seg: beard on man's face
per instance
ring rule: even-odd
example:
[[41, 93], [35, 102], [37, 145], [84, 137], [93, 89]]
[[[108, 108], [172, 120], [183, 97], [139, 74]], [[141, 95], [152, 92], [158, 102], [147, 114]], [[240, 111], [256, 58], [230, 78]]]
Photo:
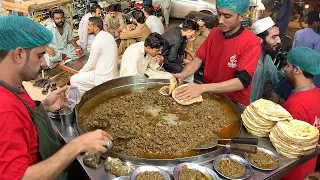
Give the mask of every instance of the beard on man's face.
[[64, 21], [59, 21], [61, 22], [55, 22], [56, 26], [59, 27], [63, 27], [64, 25]]
[[280, 44], [272, 45], [271, 45], [268, 43], [264, 41], [262, 45], [262, 47], [265, 53], [272, 56], [273, 55], [274, 55], [279, 52]]

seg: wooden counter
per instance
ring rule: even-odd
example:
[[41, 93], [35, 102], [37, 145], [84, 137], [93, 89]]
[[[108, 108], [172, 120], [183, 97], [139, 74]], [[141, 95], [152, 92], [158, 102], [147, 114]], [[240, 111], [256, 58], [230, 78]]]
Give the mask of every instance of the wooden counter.
[[69, 12], [70, 18], [70, 26], [73, 27], [72, 14], [72, 0], [25, 0], [24, 3], [18, 4], [20, 3], [15, 3], [15, 0], [2, 0], [2, 8], [6, 9], [7, 10], [12, 10], [17, 11], [21, 13], [27, 13], [28, 15], [28, 17], [30, 17], [30, 13], [49, 8], [59, 5], [59, 6], [63, 5], [67, 5], [67, 8]]

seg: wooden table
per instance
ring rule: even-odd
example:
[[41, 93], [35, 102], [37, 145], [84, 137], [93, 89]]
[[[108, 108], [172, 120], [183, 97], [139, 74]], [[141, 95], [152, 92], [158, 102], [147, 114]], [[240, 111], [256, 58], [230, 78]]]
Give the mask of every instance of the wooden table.
[[19, 3], [15, 3], [15, 0], [2, 0], [2, 8], [6, 9], [7, 10], [12, 10], [20, 12], [20, 14], [23, 13], [27, 13], [28, 15], [28, 17], [30, 17], [30, 13], [49, 8], [59, 5], [59, 6], [63, 5], [67, 5], [67, 7], [70, 17], [70, 26], [73, 27], [72, 14], [72, 0], [25, 0], [24, 3], [20, 4]]

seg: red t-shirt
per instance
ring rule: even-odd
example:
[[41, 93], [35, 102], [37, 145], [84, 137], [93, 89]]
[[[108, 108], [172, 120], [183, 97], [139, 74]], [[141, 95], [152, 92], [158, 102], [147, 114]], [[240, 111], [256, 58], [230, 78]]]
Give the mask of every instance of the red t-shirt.
[[[320, 91], [315, 86], [315, 88], [308, 90], [295, 93], [291, 94], [283, 105], [284, 108], [289, 112], [290, 112], [294, 119], [302, 120], [316, 127], [320, 130]], [[317, 160], [317, 157], [315, 157], [300, 166], [281, 178], [281, 180], [303, 180], [308, 173], [314, 172]]]
[[[13, 93], [1, 86], [0, 87], [0, 155], [0, 180], [15, 179], [21, 179], [26, 170], [29, 166], [34, 164], [40, 161], [41, 159], [38, 149], [38, 135], [36, 127], [33, 123], [31, 118], [25, 106]], [[19, 95], [27, 102], [31, 109], [36, 107], [35, 103], [30, 97], [25, 91]]]
[[[211, 31], [209, 35], [196, 53], [196, 56], [203, 60], [205, 63], [203, 81], [204, 79], [204, 83], [217, 83], [229, 80], [235, 78], [235, 72], [245, 70], [252, 78], [256, 69], [260, 55], [261, 51], [260, 41], [253, 33], [246, 29], [245, 29], [238, 35], [234, 37], [230, 38], [226, 38], [221, 31], [220, 28], [216, 28]], [[251, 84], [248, 87], [238, 91], [226, 93], [223, 94], [230, 98], [244, 105], [250, 105], [250, 100]]]

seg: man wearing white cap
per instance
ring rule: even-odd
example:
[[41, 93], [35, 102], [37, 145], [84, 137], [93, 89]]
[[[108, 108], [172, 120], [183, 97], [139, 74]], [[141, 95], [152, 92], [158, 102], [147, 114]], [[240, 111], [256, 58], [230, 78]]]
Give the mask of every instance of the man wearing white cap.
[[255, 22], [252, 26], [252, 32], [260, 38], [261, 42], [261, 52], [257, 68], [254, 74], [252, 82], [252, 89], [250, 94], [250, 98], [251, 102], [255, 101], [262, 98], [265, 84], [267, 82], [271, 82], [273, 86], [277, 85], [281, 78], [285, 75], [280, 71], [278, 71], [271, 58], [269, 54], [273, 52], [277, 51], [278, 47], [281, 42], [279, 35], [279, 29], [271, 18], [272, 17], [267, 17], [262, 19]]

